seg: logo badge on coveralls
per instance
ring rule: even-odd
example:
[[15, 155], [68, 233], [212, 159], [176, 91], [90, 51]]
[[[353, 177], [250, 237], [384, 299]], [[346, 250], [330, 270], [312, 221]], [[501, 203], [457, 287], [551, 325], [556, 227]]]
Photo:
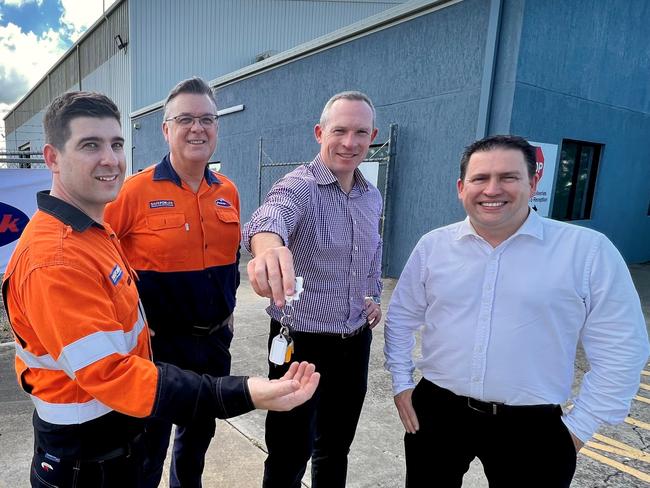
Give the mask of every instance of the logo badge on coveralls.
[[123, 271], [120, 266], [117, 263], [109, 275], [110, 280], [114, 284], [112, 285], [117, 285], [118, 281], [119, 282], [123, 275]]

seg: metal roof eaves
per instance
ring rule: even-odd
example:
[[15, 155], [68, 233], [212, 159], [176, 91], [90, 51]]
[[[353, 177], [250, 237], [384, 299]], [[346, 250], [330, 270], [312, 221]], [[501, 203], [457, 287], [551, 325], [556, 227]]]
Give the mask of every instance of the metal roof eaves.
[[[275, 68], [363, 36], [395, 25], [419, 16], [462, 2], [464, 0], [413, 0], [357, 22], [345, 27], [272, 56], [264, 60], [211, 80], [208, 84], [214, 88], [221, 87]], [[162, 107], [164, 101], [162, 100], [132, 112], [129, 117], [133, 118], [145, 115]]]

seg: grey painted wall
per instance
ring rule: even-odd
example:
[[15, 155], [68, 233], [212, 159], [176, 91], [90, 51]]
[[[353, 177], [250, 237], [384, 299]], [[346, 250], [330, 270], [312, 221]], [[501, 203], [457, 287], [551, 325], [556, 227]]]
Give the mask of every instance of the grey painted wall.
[[647, 214], [650, 201], [650, 77], [650, 44], [646, 26], [650, 20], [650, 4], [642, 0], [607, 2], [595, 0], [576, 0], [569, 2], [556, 0], [543, 2], [526, 2], [512, 115], [511, 130], [537, 141], [561, 145], [563, 139], [574, 139], [604, 144], [596, 185], [591, 219], [573, 222], [604, 232], [610, 238], [629, 262], [638, 262], [650, 259], [650, 218]]

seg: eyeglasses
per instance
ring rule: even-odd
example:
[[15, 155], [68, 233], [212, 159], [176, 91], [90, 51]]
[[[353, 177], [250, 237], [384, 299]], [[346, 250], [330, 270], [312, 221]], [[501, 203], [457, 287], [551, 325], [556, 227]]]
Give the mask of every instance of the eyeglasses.
[[192, 126], [194, 124], [194, 120], [197, 119], [200, 125], [205, 128], [210, 128], [215, 126], [219, 115], [211, 115], [192, 116], [188, 115], [179, 115], [175, 117], [168, 118], [164, 120], [166, 122], [173, 121], [179, 125], [179, 126], [187, 128]]

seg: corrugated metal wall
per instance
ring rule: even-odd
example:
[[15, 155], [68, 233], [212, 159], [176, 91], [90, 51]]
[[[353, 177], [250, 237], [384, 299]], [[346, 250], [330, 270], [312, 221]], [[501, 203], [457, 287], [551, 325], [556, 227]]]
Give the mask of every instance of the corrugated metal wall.
[[[37, 112], [21, 124], [18, 129], [11, 132], [7, 130], [6, 147], [8, 151], [18, 150], [24, 143], [29, 142], [31, 151], [41, 151], [44, 144], [44, 136], [42, 126], [42, 118], [45, 110], [42, 110]], [[9, 119], [5, 122], [5, 126], [10, 125], [6, 123]]]
[[117, 53], [95, 69], [91, 74], [82, 80], [82, 85], [85, 90], [90, 90], [104, 93], [112, 99], [117, 105], [121, 113], [121, 119], [122, 131], [125, 139], [125, 143], [124, 147], [127, 158], [127, 169], [130, 174], [132, 166], [131, 159], [131, 143], [130, 100], [130, 66], [128, 53]]
[[49, 76], [50, 90], [51, 97], [54, 97], [71, 89], [79, 89], [79, 71], [78, 50], [76, 49], [71, 51]]
[[108, 21], [101, 24], [82, 44], [80, 49], [81, 57], [82, 89], [96, 91], [106, 94], [116, 103], [121, 112], [121, 121], [125, 143], [128, 171], [131, 172], [131, 136], [130, 117], [131, 107], [130, 103], [131, 95], [131, 43], [124, 50], [118, 50], [114, 38], [119, 34], [124, 42], [129, 42], [128, 12], [130, 3], [124, 2], [108, 17]]
[[100, 24], [92, 34], [84, 40], [80, 47], [80, 66], [82, 79], [90, 74], [98, 67], [110, 58], [118, 53], [118, 49], [114, 39], [116, 35], [120, 35], [123, 41], [128, 42], [128, 36], [129, 30], [128, 21], [128, 2], [124, 2], [114, 11], [108, 17], [108, 21]]
[[400, 0], [390, 1], [307, 1], [285, 0], [189, 0], [182, 2], [174, 0], [139, 0], [132, 3], [130, 10], [133, 65], [138, 74], [133, 85], [133, 109], [136, 110], [161, 100], [179, 80], [196, 74], [210, 80], [254, 63], [256, 55], [268, 51], [281, 52], [404, 2]]
[[[136, 0], [119, 4], [84, 38], [67, 54], [41, 83], [41, 87], [29, 95], [7, 119], [7, 133], [16, 132], [9, 139], [18, 139], [30, 133], [19, 128], [45, 108], [51, 99], [67, 90], [84, 89], [102, 91], [115, 100], [124, 115], [164, 98], [171, 87], [181, 79], [194, 75], [212, 79], [254, 63], [256, 55], [268, 51], [278, 53], [404, 2], [404, 0], [381, 1], [367, 0], [348, 1], [316, 0], [189, 0], [182, 2], [171, 0]], [[127, 50], [117, 50], [114, 38], [119, 34], [128, 45]], [[131, 136], [130, 121], [124, 116], [123, 127], [128, 140]], [[129, 166], [131, 162], [130, 143], [128, 153]], [[137, 75], [131, 79], [131, 67]], [[18, 140], [18, 145], [30, 140]]]

